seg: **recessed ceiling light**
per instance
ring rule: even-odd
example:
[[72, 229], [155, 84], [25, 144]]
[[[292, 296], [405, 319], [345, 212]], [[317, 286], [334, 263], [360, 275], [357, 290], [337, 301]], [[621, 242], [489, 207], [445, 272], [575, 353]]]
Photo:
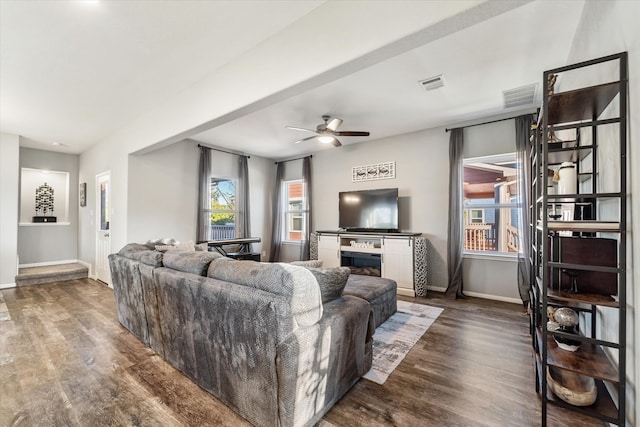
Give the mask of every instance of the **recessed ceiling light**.
[[51, 143], [51, 145], [58, 146], [62, 145], [58, 142], [55, 142], [55, 141]]

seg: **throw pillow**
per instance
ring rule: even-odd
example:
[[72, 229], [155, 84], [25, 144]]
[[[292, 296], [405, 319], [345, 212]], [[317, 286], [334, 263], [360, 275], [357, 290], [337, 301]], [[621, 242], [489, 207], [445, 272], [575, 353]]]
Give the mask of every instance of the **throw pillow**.
[[217, 253], [211, 252], [170, 250], [164, 254], [164, 266], [178, 271], [190, 273], [202, 276], [205, 276], [211, 262], [215, 259], [222, 258], [222, 255]]
[[319, 285], [323, 304], [333, 300], [341, 296], [350, 275], [350, 269], [347, 267], [323, 268], [306, 267], [315, 277]]
[[203, 242], [195, 245], [195, 250], [198, 251], [208, 251], [208, 244], [207, 242]]
[[293, 261], [289, 264], [305, 267], [313, 267], [318, 268], [322, 267], [323, 261], [321, 260], [308, 260], [304, 261]]
[[165, 252], [168, 250], [173, 250], [175, 247], [172, 245], [155, 245], [155, 250], [156, 250], [160, 252]]

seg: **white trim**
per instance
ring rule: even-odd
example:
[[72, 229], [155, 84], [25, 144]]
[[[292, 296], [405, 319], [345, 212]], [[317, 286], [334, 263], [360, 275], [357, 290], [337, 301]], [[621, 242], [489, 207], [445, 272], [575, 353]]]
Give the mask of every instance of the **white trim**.
[[[463, 291], [465, 295], [472, 297], [482, 298], [483, 299], [493, 300], [522, 305], [521, 299], [487, 294], [475, 292]], [[427, 290], [444, 293], [446, 290], [446, 288], [440, 287], [427, 286]]]
[[0, 290], [5, 289], [14, 288], [16, 287], [16, 283], [8, 283], [6, 284], [0, 284]]
[[505, 252], [500, 252], [492, 253], [487, 251], [483, 251], [473, 252], [463, 251], [463, 258], [488, 260], [490, 261], [513, 262], [518, 262], [518, 256], [515, 252], [513, 255], [507, 255], [511, 253]]
[[26, 223], [22, 222], [17, 225], [22, 226], [68, 226], [72, 224], [69, 222], [53, 222], [33, 223]]
[[33, 263], [25, 264], [19, 264], [18, 268], [25, 268], [38, 267], [47, 266], [58, 265], [67, 264], [80, 263], [79, 261], [74, 259], [69, 259], [71, 260], [62, 260], [46, 262]]
[[518, 298], [505, 297], [501, 296], [487, 294], [474, 292], [465, 291], [463, 290], [464, 294], [471, 297], [475, 297], [484, 299], [493, 300], [522, 305], [522, 301]]

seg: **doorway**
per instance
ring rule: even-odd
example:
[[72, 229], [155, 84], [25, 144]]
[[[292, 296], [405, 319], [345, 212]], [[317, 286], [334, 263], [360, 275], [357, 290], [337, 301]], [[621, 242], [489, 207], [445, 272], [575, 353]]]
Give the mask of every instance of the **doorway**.
[[110, 170], [109, 171], [96, 175], [96, 222], [97, 226], [96, 235], [96, 273], [97, 279], [105, 283], [112, 288], [108, 257], [111, 252], [111, 240], [110, 236], [111, 232], [111, 205], [110, 207], [111, 199]]

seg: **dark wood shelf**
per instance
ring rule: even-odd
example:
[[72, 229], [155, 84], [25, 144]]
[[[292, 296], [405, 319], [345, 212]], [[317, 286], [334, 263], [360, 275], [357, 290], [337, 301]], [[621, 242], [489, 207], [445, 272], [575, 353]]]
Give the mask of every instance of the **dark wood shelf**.
[[[551, 334], [547, 334], [547, 365], [556, 367], [597, 379], [609, 381], [615, 383], [619, 381], [618, 371], [606, 355], [600, 346], [587, 342], [583, 342], [578, 350], [574, 352], [560, 349]], [[536, 328], [537, 338], [539, 342], [542, 340], [542, 332], [540, 328]]]
[[[577, 220], [575, 221], [547, 221], [547, 231], [564, 231], [587, 232], [620, 232], [620, 225], [618, 222], [606, 221], [586, 221]], [[539, 221], [537, 225], [538, 230], [542, 230], [542, 223]], [[556, 203], [563, 203], [559, 201]]]
[[[601, 419], [611, 423], [617, 424], [617, 408], [605, 387], [603, 381], [595, 379], [597, 394], [596, 400], [592, 405], [584, 407], [579, 407], [565, 402], [558, 397], [547, 387], [546, 394], [546, 398], [547, 402], [552, 404], [583, 413], [594, 418]], [[538, 389], [542, 390], [541, 366], [540, 359], [536, 358], [536, 367], [539, 374], [538, 383]]]
[[613, 82], [574, 90], [552, 95], [549, 99], [548, 112], [548, 125], [586, 120], [594, 120], [601, 115], [605, 109], [619, 92], [620, 82]]
[[567, 291], [561, 290], [548, 289], [547, 292], [548, 299], [561, 302], [581, 304], [603, 306], [615, 308], [619, 308], [619, 303], [610, 296], [604, 295], [581, 293], [571, 293]]

